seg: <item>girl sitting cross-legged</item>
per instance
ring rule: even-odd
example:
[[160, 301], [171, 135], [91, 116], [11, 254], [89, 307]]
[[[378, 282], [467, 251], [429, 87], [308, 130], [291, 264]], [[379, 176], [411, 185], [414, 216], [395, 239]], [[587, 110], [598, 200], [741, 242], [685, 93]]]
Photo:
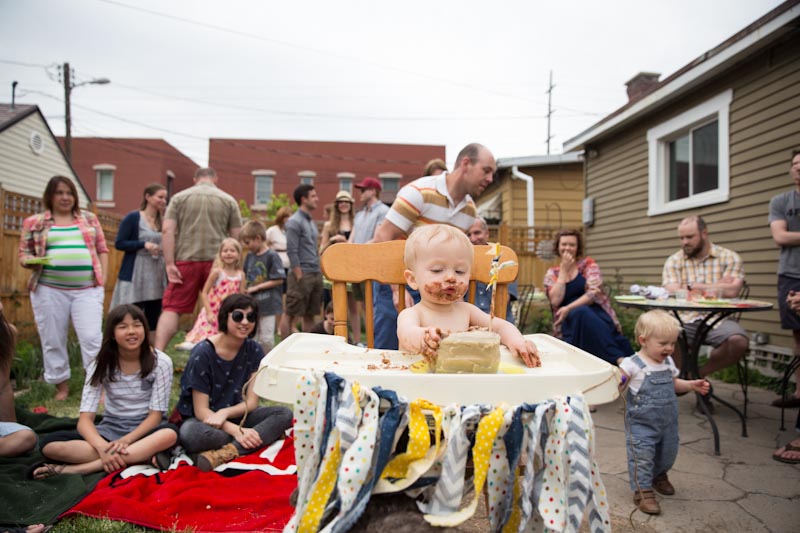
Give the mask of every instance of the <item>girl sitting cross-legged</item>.
[[[169, 400], [173, 371], [172, 361], [167, 355], [153, 348], [149, 343], [147, 322], [142, 310], [131, 304], [124, 304], [111, 309], [106, 320], [101, 348], [96, 359], [88, 368], [81, 403], [77, 431], [59, 431], [40, 439], [41, 453], [48, 459], [35, 464], [29, 471], [30, 478], [41, 479], [64, 473], [86, 474], [105, 470], [109, 473], [136, 464], [149, 463], [159, 454], [157, 462], [162, 469], [169, 458], [167, 452], [177, 443], [177, 428], [164, 420]], [[102, 392], [105, 392], [105, 409], [101, 423], [94, 424]]]

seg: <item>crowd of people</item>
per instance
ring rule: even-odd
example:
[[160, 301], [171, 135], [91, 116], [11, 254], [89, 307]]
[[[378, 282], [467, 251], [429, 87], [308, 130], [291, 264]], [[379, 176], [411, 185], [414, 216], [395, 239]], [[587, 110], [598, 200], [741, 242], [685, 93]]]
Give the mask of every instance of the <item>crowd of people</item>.
[[[167, 207], [166, 188], [156, 183], [145, 188], [141, 206], [123, 218], [114, 246], [125, 253], [103, 330], [103, 301], [109, 251], [97, 217], [80, 208], [75, 183], [63, 176], [52, 177], [43, 194], [44, 212], [25, 219], [18, 252], [21, 265], [32, 270], [29, 291], [44, 358], [44, 381], [55, 385], [55, 399], [67, 399], [70, 370], [65, 341], [70, 320], [79, 340], [86, 375], [77, 431], [53, 434], [44, 439], [15, 422], [8, 376], [15, 329], [0, 316], [0, 455], [20, 455], [39, 445], [45, 460], [31, 468], [30, 476], [37, 480], [64, 473], [110, 472], [130, 464], [151, 463], [164, 469], [167, 452], [179, 442], [205, 471], [278, 439], [292, 423], [291, 411], [282, 407], [260, 407], [253, 389], [245, 386], [257, 370], [261, 358], [273, 348], [276, 331], [282, 339], [298, 330], [332, 333], [331, 308], [323, 309], [323, 281], [319, 258], [330, 245], [406, 239], [406, 309], [398, 315], [398, 288], [374, 283], [375, 348], [412, 351], [432, 357], [444, 331], [487, 325], [488, 298], [478, 298], [475, 306], [464, 302], [474, 245], [487, 244], [488, 226], [477, 214], [474, 200], [493, 182], [497, 166], [489, 149], [473, 142], [461, 150], [450, 173], [442, 160], [431, 161], [422, 177], [401, 188], [391, 208], [380, 201], [381, 182], [369, 176], [358, 183], [360, 208], [349, 192], [340, 190], [320, 234], [313, 217], [320, 200], [313, 185], [299, 185], [292, 195], [298, 209], [281, 208], [269, 229], [256, 219], [243, 223], [237, 202], [218, 187], [216, 171], [203, 167], [196, 172], [193, 186], [173, 196]], [[748, 347], [747, 332], [734, 320], [721, 321], [707, 338], [713, 349], [695, 381], [677, 379], [681, 358], [676, 343], [681, 324], [661, 312], [644, 313], [636, 324], [637, 353], [625, 336], [607, 295], [599, 265], [584, 253], [581, 231], [561, 230], [555, 240], [558, 263], [547, 271], [543, 284], [553, 312], [553, 334], [621, 369], [627, 379], [629, 455], [635, 502], [644, 513], [659, 513], [653, 491], [675, 493], [666, 475], [677, 454], [676, 392], [708, 393], [707, 375], [741, 360]], [[739, 254], [711, 242], [705, 219], [697, 215], [683, 219], [677, 228], [681, 248], [665, 260], [662, 276], [664, 289], [736, 297], [744, 285], [744, 269]], [[790, 169], [796, 190], [776, 196], [770, 204], [769, 222], [775, 243], [781, 248], [778, 285], [782, 327], [793, 330], [797, 354], [800, 350], [800, 153], [794, 153]], [[199, 297], [202, 306], [185, 343], [191, 354], [181, 379], [181, 393], [173, 418], [179, 426], [166, 421], [173, 362], [163, 352], [177, 331], [180, 315], [194, 312]], [[505, 344], [528, 366], [538, 365], [537, 348], [513, 326], [510, 306], [505, 320], [497, 317], [495, 327]], [[360, 343], [364, 288], [354, 284], [348, 298], [352, 342]], [[777, 461], [800, 463], [800, 438], [774, 452]], [[699, 315], [687, 313], [680, 316], [688, 338], [696, 334]], [[800, 391], [775, 405], [800, 406]], [[105, 407], [102, 422], [94, 423], [102, 397]]]

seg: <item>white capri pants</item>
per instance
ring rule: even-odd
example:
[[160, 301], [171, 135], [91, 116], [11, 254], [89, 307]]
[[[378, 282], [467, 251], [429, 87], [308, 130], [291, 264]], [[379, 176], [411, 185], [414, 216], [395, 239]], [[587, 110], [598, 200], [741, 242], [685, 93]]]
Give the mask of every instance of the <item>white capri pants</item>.
[[29, 294], [42, 346], [44, 365], [44, 380], [48, 383], [57, 384], [70, 379], [70, 369], [67, 348], [68, 328], [70, 317], [80, 345], [83, 367], [87, 368], [90, 362], [96, 358], [102, 342], [102, 329], [104, 288], [100, 286], [75, 290], [62, 290], [39, 284], [35, 291]]

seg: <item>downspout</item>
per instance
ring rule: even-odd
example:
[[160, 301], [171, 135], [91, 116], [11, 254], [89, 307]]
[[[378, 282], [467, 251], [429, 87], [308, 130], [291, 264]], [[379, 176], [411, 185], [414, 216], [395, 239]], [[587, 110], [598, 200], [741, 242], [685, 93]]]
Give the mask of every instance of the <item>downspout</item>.
[[528, 228], [533, 228], [534, 224], [534, 186], [533, 177], [519, 171], [518, 166], [514, 165], [511, 170], [513, 177], [522, 180], [526, 182], [527, 208], [527, 224]]

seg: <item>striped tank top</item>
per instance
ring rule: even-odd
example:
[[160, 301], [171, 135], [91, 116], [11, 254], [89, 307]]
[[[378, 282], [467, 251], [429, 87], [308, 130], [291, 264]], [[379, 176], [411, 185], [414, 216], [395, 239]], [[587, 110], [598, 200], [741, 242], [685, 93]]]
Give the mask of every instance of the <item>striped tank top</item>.
[[81, 289], [94, 286], [95, 282], [92, 264], [92, 258], [77, 224], [67, 226], [52, 226], [48, 233], [46, 248], [46, 256], [52, 259], [43, 268], [39, 283], [58, 289]]

